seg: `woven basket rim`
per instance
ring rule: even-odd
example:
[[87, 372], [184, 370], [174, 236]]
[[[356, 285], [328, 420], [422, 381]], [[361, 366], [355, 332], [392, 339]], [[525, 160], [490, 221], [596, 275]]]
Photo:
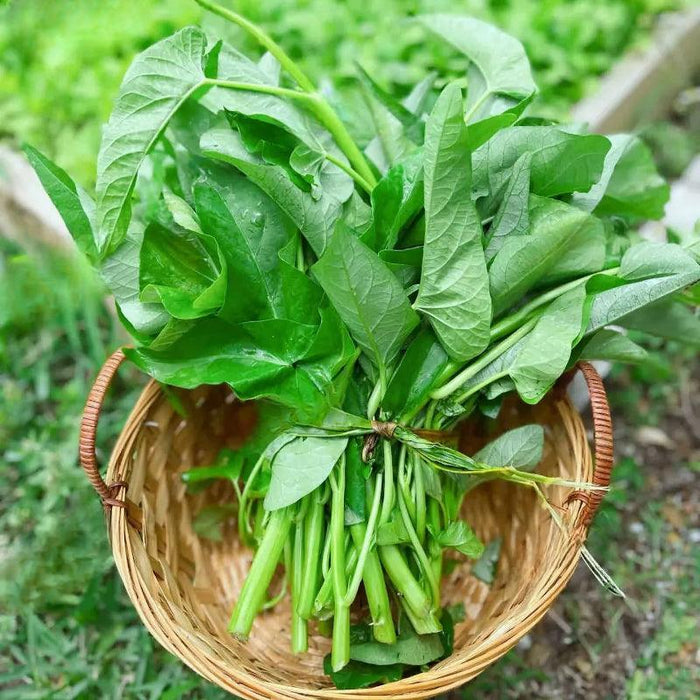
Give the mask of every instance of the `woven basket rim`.
[[[129, 500], [128, 491], [123, 485], [110, 491], [110, 498], [127, 503], [127, 508], [107, 507], [108, 528], [115, 561], [130, 598], [145, 625], [156, 639], [197, 673], [230, 692], [246, 698], [365, 698], [386, 697], [412, 699], [431, 697], [462, 685], [508, 651], [541, 619], [572, 576], [578, 561], [589, 523], [585, 516], [588, 505], [585, 499], [568, 501], [567, 517], [573, 528], [561, 557], [561, 566], [549, 584], [546, 592], [531, 608], [523, 610], [518, 619], [509, 620], [510, 630], [500, 630], [500, 640], [495, 645], [485, 639], [456, 670], [450, 660], [459, 655], [458, 650], [450, 657], [425, 671], [398, 681], [359, 691], [328, 688], [316, 689], [262, 681], [243, 669], [220, 669], [214, 651], [175, 624], [163, 611], [163, 603], [139, 574], [139, 567], [133, 562], [138, 550], [133, 547], [137, 523], [134, 514], [138, 507]], [[120, 473], [122, 456], [130, 453], [149, 412], [161, 397], [161, 387], [154, 381], [150, 381], [141, 394], [129, 417], [114, 449], [107, 473], [107, 483], [121, 482], [130, 475]], [[586, 480], [593, 479], [594, 471], [580, 417], [566, 397], [554, 399], [562, 419], [586, 446], [587, 457], [583, 456], [582, 470]], [[192, 653], [192, 644], [197, 646], [197, 655]], [[518, 633], [506, 633], [516, 628]]]

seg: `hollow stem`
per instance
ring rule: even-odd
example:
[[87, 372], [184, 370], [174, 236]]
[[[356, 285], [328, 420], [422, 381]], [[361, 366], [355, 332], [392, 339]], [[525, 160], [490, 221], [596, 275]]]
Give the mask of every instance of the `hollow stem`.
[[296, 610], [301, 618], [307, 620], [312, 616], [314, 600], [318, 591], [321, 571], [321, 560], [325, 523], [324, 503], [315, 492], [310, 498], [309, 511], [305, 520], [304, 535], [304, 558], [301, 576], [301, 583], [296, 606]]
[[252, 36], [256, 41], [278, 60], [281, 66], [303, 90], [311, 93], [315, 88], [312, 82], [277, 42], [272, 39], [265, 31], [239, 14], [210, 0], [195, 0], [199, 5], [208, 10], [239, 26]]
[[300, 520], [294, 525], [292, 560], [292, 626], [291, 643], [292, 653], [297, 654], [306, 652], [308, 648], [308, 621], [300, 615], [297, 609], [299, 603], [302, 587], [304, 556], [304, 520]]
[[344, 536], [345, 484], [345, 458], [343, 454], [337, 465], [335, 475], [331, 474], [330, 482], [332, 490], [331, 503], [331, 571], [333, 580], [334, 612], [331, 660], [331, 665], [334, 671], [339, 671], [348, 663], [350, 656], [350, 611], [345, 599], [347, 592], [347, 581], [345, 573], [345, 540]]
[[384, 493], [379, 524], [380, 525], [384, 524], [389, 521], [392, 508], [394, 504], [394, 486], [393, 463], [392, 448], [391, 443], [387, 440], [383, 438], [382, 443], [384, 463]]
[[270, 518], [232, 614], [229, 624], [229, 630], [238, 638], [245, 641], [248, 637], [255, 617], [265, 601], [266, 593], [274, 574], [279, 560], [288, 537], [293, 518], [292, 510], [288, 507], [272, 511]]

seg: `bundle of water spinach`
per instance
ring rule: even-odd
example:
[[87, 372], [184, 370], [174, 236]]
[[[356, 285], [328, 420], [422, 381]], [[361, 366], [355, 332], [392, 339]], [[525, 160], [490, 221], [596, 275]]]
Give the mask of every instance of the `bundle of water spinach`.
[[[332, 651], [325, 668], [339, 687], [356, 687], [389, 680], [450, 654], [455, 611], [444, 610], [439, 586], [450, 557], [480, 558], [485, 549], [460, 508], [466, 491], [490, 479], [504, 479], [538, 491], [545, 499], [548, 485], [568, 482], [538, 474], [544, 429], [531, 424], [504, 434], [473, 456], [461, 454], [450, 439], [459, 421], [476, 412], [495, 418], [505, 395], [515, 392], [530, 405], [541, 400], [560, 376], [581, 359], [639, 360], [645, 354], [624, 329], [699, 337], [693, 309], [700, 272], [697, 243], [642, 242], [633, 231], [639, 220], [660, 218], [669, 193], [643, 144], [632, 135], [599, 136], [538, 119], [527, 112], [536, 90], [521, 43], [493, 27], [468, 17], [435, 15], [416, 18], [429, 40], [446, 43], [469, 60], [466, 76], [448, 84], [431, 74], [403, 99], [392, 95], [358, 67], [358, 78], [376, 136], [359, 144], [342, 118], [342, 95], [319, 89], [270, 36], [230, 10], [199, 0], [201, 4], [254, 35], [265, 52], [253, 60], [195, 27], [186, 27], [136, 56], [124, 79], [101, 143], [94, 200], [62, 170], [28, 145], [25, 151], [80, 249], [91, 260], [115, 298], [121, 320], [136, 341], [129, 360], [165, 385], [188, 388], [226, 382], [240, 400], [257, 400], [258, 428], [240, 450], [223, 452], [217, 463], [184, 475], [193, 489], [221, 477], [233, 481], [237, 502], [201, 515], [200, 530], [214, 537], [220, 519], [237, 518], [240, 538], [257, 551], [229, 623], [232, 634], [245, 641], [259, 612], [291, 596], [291, 649], [304, 653], [310, 626], [332, 634]], [[366, 599], [366, 625], [350, 625], [350, 612], [362, 588]], [[493, 546], [476, 571], [493, 566]]]

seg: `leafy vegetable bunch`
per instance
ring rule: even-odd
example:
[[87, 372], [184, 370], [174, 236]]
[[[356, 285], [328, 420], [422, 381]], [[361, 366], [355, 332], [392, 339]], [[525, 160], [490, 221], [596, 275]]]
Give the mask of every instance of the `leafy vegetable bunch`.
[[[257, 614], [290, 590], [293, 652], [306, 650], [309, 620], [332, 626], [333, 646], [326, 668], [339, 686], [362, 685], [398, 676], [450, 653], [453, 619], [440, 603], [440, 580], [450, 551], [478, 559], [485, 548], [460, 513], [465, 492], [488, 479], [505, 479], [541, 491], [550, 484], [590, 487], [535, 473], [544, 442], [542, 426], [528, 425], [504, 434], [472, 457], [460, 453], [449, 440], [456, 424], [475, 410], [494, 418], [505, 395], [515, 392], [528, 404], [540, 401], [559, 377], [579, 359], [637, 360], [644, 352], [616, 327], [656, 330], [658, 316], [687, 318], [700, 269], [693, 250], [676, 244], [635, 242], [628, 226], [644, 217], [658, 218], [669, 195], [644, 146], [633, 136], [590, 135], [525, 115], [536, 90], [522, 45], [494, 27], [466, 17], [435, 15], [416, 19], [429, 34], [469, 58], [467, 100], [458, 84], [449, 84], [435, 97], [432, 74], [399, 102], [362, 71], [358, 74], [377, 136], [361, 151], [327, 97], [265, 32], [233, 12], [201, 0], [207, 7], [245, 29], [268, 51], [258, 63], [190, 26], [146, 49], [130, 66], [103, 134], [94, 201], [64, 173], [30, 146], [25, 150], [76, 241], [114, 294], [121, 317], [138, 345], [126, 353], [135, 364], [164, 384], [187, 388], [226, 382], [241, 400], [258, 400], [258, 429], [239, 451], [223, 453], [215, 466], [191, 470], [185, 477], [193, 486], [222, 477], [233, 481], [240, 538], [258, 550], [230, 620], [230, 631], [245, 640]], [[350, 629], [350, 610], [363, 585], [370, 626]], [[267, 598], [280, 559], [286, 572], [282, 594]]]

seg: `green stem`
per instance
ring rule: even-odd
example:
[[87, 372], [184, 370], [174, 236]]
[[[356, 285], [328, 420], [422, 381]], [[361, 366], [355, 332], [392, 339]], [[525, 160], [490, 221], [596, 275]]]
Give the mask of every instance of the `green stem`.
[[423, 472], [424, 467], [417, 455], [411, 455], [409, 458], [413, 460], [413, 466], [415, 493], [414, 501], [415, 505], [415, 518], [416, 534], [421, 542], [424, 541], [426, 528], [426, 497], [424, 485]]
[[[362, 579], [372, 621], [372, 630], [374, 638], [379, 642], [392, 645], [396, 640], [396, 634], [393, 622], [390, 603], [382, 566], [376, 549], [372, 548], [368, 554], [362, 572]], [[359, 523], [352, 526], [350, 529], [356, 549], [364, 541], [367, 529], [365, 523]]]
[[345, 549], [344, 526], [345, 496], [345, 456], [343, 455], [337, 464], [335, 476], [331, 474], [330, 481], [332, 490], [331, 513], [331, 571], [333, 580], [334, 610], [333, 632], [331, 658], [331, 665], [334, 671], [339, 671], [348, 663], [350, 656], [350, 611], [345, 599], [347, 591], [347, 582], [345, 572]]
[[301, 585], [296, 608], [300, 617], [307, 620], [312, 616], [314, 601], [318, 591], [321, 571], [321, 559], [325, 521], [325, 510], [324, 505], [317, 492], [311, 496], [312, 501], [309, 507], [309, 512], [305, 521], [304, 538], [304, 560]]
[[[332, 616], [332, 611], [326, 615], [325, 613], [331, 606], [333, 595], [333, 577], [330, 575], [324, 579], [314, 602], [313, 611], [314, 616], [319, 619], [324, 619]], [[358, 554], [358, 549], [352, 545], [346, 555], [346, 565], [345, 569], [346, 577], [350, 576], [357, 562]]]
[[430, 619], [432, 606], [430, 599], [414, 576], [397, 545], [385, 545], [378, 548], [382, 564], [386, 573], [397, 591], [416, 617], [422, 619]]
[[233, 612], [229, 624], [229, 630], [238, 638], [245, 641], [248, 637], [255, 617], [265, 601], [266, 593], [272, 579], [289, 533], [293, 518], [293, 514], [290, 508], [283, 508], [272, 512], [259, 547], [256, 553]]
[[392, 508], [394, 504], [394, 487], [393, 464], [392, 447], [390, 441], [383, 438], [382, 442], [384, 462], [384, 493], [379, 524], [382, 525], [389, 521]]
[[250, 525], [247, 506], [249, 498], [250, 491], [259, 471], [261, 470], [264, 458], [260, 457], [254, 466], [246, 481], [239, 500], [238, 523], [239, 537], [242, 543], [248, 547], [252, 544], [252, 532]]
[[355, 143], [347, 129], [334, 110], [322, 96], [317, 93], [313, 93], [312, 97], [315, 103], [315, 108], [312, 108], [319, 121], [333, 134], [335, 141], [347, 157], [355, 171], [373, 188], [377, 183], [375, 176], [363, 154]]
[[202, 81], [203, 86], [219, 87], [232, 90], [265, 94], [285, 98], [292, 99], [306, 104], [310, 109], [314, 109], [315, 101], [310, 93], [304, 92], [298, 90], [272, 85], [227, 80], [215, 78], [207, 78]]
[[306, 652], [308, 648], [308, 621], [300, 615], [297, 609], [300, 601], [304, 563], [304, 520], [300, 520], [295, 524], [293, 538], [292, 565], [292, 621], [291, 644], [292, 653], [297, 654]]
[[324, 153], [326, 159], [341, 169], [347, 174], [364, 190], [369, 194], [371, 194], [373, 188], [362, 176], [341, 159], [329, 153]]
[[559, 286], [537, 297], [514, 313], [500, 320], [492, 326], [490, 334], [491, 341], [506, 335], [511, 332], [527, 320], [530, 315], [540, 307], [567, 292], [578, 287], [579, 285], [584, 284], [594, 276], [599, 274], [608, 275], [616, 274], [620, 268], [616, 267], [587, 275]]
[[432, 392], [431, 398], [435, 400], [444, 399], [463, 386], [463, 384], [492, 362], [503, 354], [534, 328], [538, 319], [531, 319], [504, 340], [479, 357], [480, 358], [468, 366], [448, 382]]
[[465, 115], [464, 120], [468, 125], [471, 118], [482, 105], [488, 97], [490, 97], [492, 93], [489, 91], [485, 91], [476, 101]]
[[278, 60], [280, 64], [303, 90], [310, 92], [314, 91], [314, 85], [297, 64], [291, 59], [281, 46], [259, 27], [240, 15], [209, 0], [195, 0], [199, 5], [237, 25], [247, 32], [272, 55]]
[[372, 543], [375, 531], [377, 518], [381, 499], [381, 483], [382, 477], [380, 474], [377, 480], [377, 485], [364, 537], [360, 544], [355, 541], [355, 545], [359, 550], [359, 555], [356, 567], [350, 583], [348, 586], [345, 598], [345, 602], [349, 607], [356, 597], [362, 578], [364, 568]]
[[399, 494], [399, 506], [404, 526], [408, 534], [415, 553], [427, 579], [430, 587], [432, 599], [432, 612], [439, 610], [440, 604], [440, 593], [439, 582], [433, 575], [431, 564], [419, 540], [411, 519], [408, 513], [402, 494]]

